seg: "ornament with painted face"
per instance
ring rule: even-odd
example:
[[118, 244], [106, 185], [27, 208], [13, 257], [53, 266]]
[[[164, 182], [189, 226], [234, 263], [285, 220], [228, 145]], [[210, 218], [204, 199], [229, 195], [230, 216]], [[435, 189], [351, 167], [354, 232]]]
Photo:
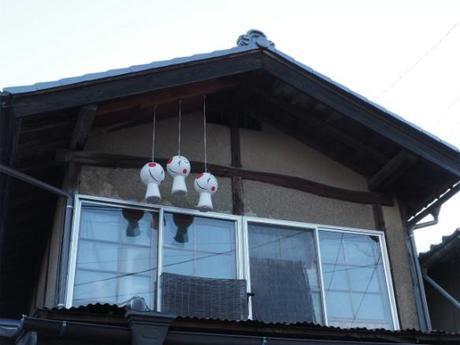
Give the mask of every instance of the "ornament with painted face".
[[154, 203], [161, 201], [161, 195], [159, 190], [159, 186], [164, 179], [165, 175], [164, 171], [161, 165], [155, 162], [150, 162], [145, 164], [141, 170], [140, 175], [141, 181], [147, 186], [147, 190], [145, 195], [145, 199], [147, 202]]
[[195, 190], [199, 193], [199, 200], [197, 206], [197, 208], [203, 211], [213, 210], [212, 197], [217, 191], [218, 187], [218, 182], [215, 176], [209, 173], [205, 172], [197, 175], [194, 182], [194, 186]]
[[185, 181], [185, 178], [189, 175], [191, 170], [191, 166], [189, 161], [185, 156], [176, 155], [169, 159], [167, 163], [167, 170], [169, 174], [173, 179], [172, 189], [171, 194], [178, 196], [182, 196], [187, 193], [187, 189]]

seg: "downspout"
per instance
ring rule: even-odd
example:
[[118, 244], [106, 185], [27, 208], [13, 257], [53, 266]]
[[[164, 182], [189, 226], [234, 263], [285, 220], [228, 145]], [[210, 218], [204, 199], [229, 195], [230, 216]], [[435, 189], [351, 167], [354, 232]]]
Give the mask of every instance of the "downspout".
[[433, 220], [417, 224], [409, 225], [408, 229], [409, 235], [408, 239], [409, 241], [408, 245], [411, 253], [416, 281], [417, 295], [416, 301], [418, 305], [418, 309], [422, 311], [421, 315], [419, 316], [419, 322], [427, 331], [431, 331], [432, 327], [423, 280], [423, 275], [418, 257], [418, 255], [415, 241], [414, 230], [436, 225], [439, 221], [439, 216], [441, 205], [432, 208], [431, 213]]
[[419, 261], [415, 242], [413, 228], [410, 227], [408, 230], [408, 239], [407, 237], [409, 252], [410, 250], [410, 256], [412, 260], [412, 266], [414, 269], [414, 273], [413, 271], [415, 281], [413, 283], [416, 290], [416, 301], [420, 326], [421, 330], [428, 331], [432, 331], [432, 326], [427, 302], [426, 295], [423, 282], [423, 278]]

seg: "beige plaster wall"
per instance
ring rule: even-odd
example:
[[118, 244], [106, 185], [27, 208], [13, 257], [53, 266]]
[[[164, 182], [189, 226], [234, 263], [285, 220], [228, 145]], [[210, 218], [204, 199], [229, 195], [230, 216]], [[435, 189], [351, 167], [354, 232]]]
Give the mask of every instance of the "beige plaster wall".
[[294, 138], [287, 135], [275, 128], [264, 123], [261, 131], [248, 130], [244, 129], [240, 130], [241, 146], [242, 164], [245, 169], [276, 173], [299, 177], [326, 184], [332, 186], [353, 190], [364, 191], [368, 191], [366, 179], [362, 176], [307, 146]]
[[[111, 132], [107, 132], [93, 131], [85, 148], [88, 151], [95, 151], [107, 153], [121, 154], [150, 157], [151, 153], [152, 127], [152, 123], [148, 123], [137, 126]], [[191, 114], [183, 114], [182, 119], [181, 154], [185, 156], [190, 160], [204, 161], [203, 138], [203, 125], [201, 112]], [[231, 160], [230, 143], [230, 132], [228, 127], [214, 124], [207, 124], [207, 130], [208, 162], [223, 165], [230, 165]], [[178, 121], [176, 117], [166, 119], [156, 122], [156, 133], [155, 156], [163, 158], [168, 158], [173, 156], [177, 153], [178, 141], [177, 135], [178, 129]]]
[[297, 221], [312, 223], [369, 229], [375, 229], [372, 206], [321, 197], [311, 194], [259, 182], [251, 181], [243, 181], [245, 209], [245, 214], [249, 216]]
[[383, 207], [383, 212], [386, 229], [385, 237], [387, 242], [392, 274], [401, 326], [401, 328], [419, 328], [418, 323], [415, 300], [410, 269], [410, 259], [405, 239], [405, 231], [397, 204], [395, 207]]
[[[139, 179], [139, 169], [117, 169], [87, 166], [82, 168], [80, 179], [80, 193], [89, 195], [107, 197], [133, 201], [141, 201], [144, 199], [145, 187]], [[174, 198], [170, 192], [172, 185], [172, 179], [168, 177], [165, 180], [160, 186], [160, 190], [162, 197], [160, 204], [186, 208], [194, 208], [198, 200], [198, 193], [194, 190], [193, 185], [195, 174], [191, 174], [186, 180], [188, 194], [183, 198]], [[232, 205], [231, 182], [231, 178], [219, 178], [219, 189], [213, 198], [214, 211], [230, 214], [232, 213]]]

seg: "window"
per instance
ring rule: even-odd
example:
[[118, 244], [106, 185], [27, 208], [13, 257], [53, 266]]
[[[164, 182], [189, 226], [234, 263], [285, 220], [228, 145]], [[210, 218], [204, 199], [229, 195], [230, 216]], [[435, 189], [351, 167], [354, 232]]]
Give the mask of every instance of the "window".
[[392, 319], [384, 268], [380, 240], [378, 236], [327, 231], [319, 231], [321, 258], [324, 280], [324, 288], [327, 306], [327, 312], [329, 323], [335, 326], [350, 327], [393, 328]]
[[250, 223], [248, 224], [251, 289], [254, 294], [252, 301], [252, 309], [254, 319], [270, 322], [299, 322], [304, 321], [322, 323], [322, 316], [318, 269], [317, 257], [315, 245], [314, 229], [292, 228], [267, 224]]
[[186, 316], [211, 317], [225, 319], [245, 319], [250, 318], [267, 322], [309, 322], [344, 327], [361, 327], [394, 329], [398, 326], [383, 233], [377, 231], [324, 227], [311, 224], [209, 213], [153, 205], [128, 203], [101, 198], [79, 196], [76, 205], [68, 283], [67, 306], [100, 303], [124, 304], [134, 296], [143, 297], [150, 309]]
[[137, 209], [101, 206], [88, 203], [82, 205], [81, 210], [78, 250], [75, 272], [75, 278], [72, 305], [82, 305], [97, 301], [101, 303], [122, 303], [135, 295], [143, 297], [149, 305], [153, 306], [155, 293], [157, 260], [158, 226], [158, 213], [154, 211], [145, 211]]

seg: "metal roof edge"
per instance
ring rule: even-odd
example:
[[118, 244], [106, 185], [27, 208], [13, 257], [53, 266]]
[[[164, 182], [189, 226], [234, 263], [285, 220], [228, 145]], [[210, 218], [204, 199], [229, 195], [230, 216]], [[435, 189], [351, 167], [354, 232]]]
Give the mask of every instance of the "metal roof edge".
[[38, 91], [49, 90], [60, 87], [73, 85], [85, 82], [103, 80], [103, 79], [127, 75], [167, 67], [193, 62], [208, 60], [214, 58], [224, 57], [230, 55], [238, 53], [242, 53], [260, 49], [256, 44], [250, 44], [245, 46], [238, 46], [223, 50], [219, 50], [208, 53], [196, 54], [190, 56], [174, 58], [169, 60], [155, 61], [150, 63], [130, 66], [130, 67], [114, 69], [108, 70], [104, 72], [98, 72], [86, 74], [80, 76], [64, 78], [55, 81], [41, 82], [29, 85], [7, 87], [3, 88], [3, 92], [7, 92], [14, 95], [37, 92]]

